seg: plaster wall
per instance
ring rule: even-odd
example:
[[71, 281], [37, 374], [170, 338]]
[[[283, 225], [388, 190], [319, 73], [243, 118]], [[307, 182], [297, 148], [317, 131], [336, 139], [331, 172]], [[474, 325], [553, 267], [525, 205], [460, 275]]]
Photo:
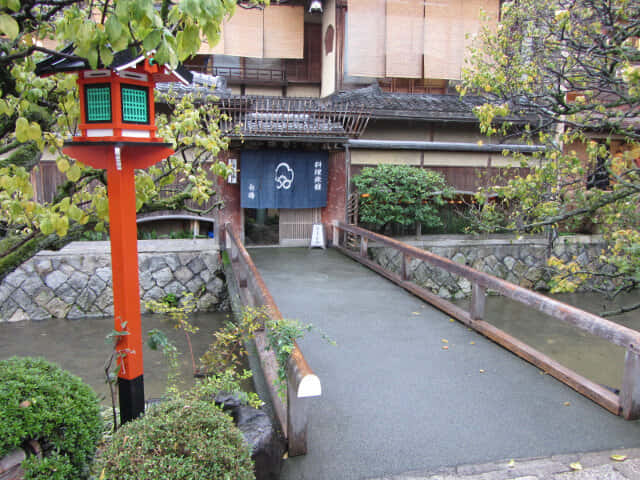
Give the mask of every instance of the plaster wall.
[[320, 96], [320, 87], [313, 85], [289, 85], [286, 92], [288, 97], [309, 97], [316, 98]]
[[[336, 40], [337, 36], [336, 23], [336, 0], [325, 0], [324, 5], [324, 11], [322, 21], [322, 70], [321, 89], [320, 96], [325, 97], [332, 94], [336, 89]], [[331, 52], [327, 53], [325, 41], [327, 30], [331, 25], [334, 31]]]

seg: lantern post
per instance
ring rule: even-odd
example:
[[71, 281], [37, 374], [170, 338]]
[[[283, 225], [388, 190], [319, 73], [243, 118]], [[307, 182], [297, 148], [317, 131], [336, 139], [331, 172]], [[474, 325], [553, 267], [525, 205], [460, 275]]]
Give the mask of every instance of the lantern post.
[[145, 56], [132, 58], [126, 53], [114, 56], [114, 63], [108, 68], [91, 70], [86, 63], [78, 67], [65, 59], [56, 59], [55, 55], [38, 64], [37, 73], [43, 75], [64, 72], [77, 72], [80, 103], [80, 134], [65, 142], [64, 153], [84, 164], [107, 172], [114, 314], [114, 329], [120, 333], [116, 345], [120, 417], [122, 423], [138, 417], [145, 408], [141, 319], [138, 266], [136, 210], [135, 170], [147, 168], [174, 153], [168, 144], [156, 136], [153, 89], [157, 81], [179, 81], [190, 83], [191, 73], [180, 68], [175, 70], [154, 64], [152, 58]]

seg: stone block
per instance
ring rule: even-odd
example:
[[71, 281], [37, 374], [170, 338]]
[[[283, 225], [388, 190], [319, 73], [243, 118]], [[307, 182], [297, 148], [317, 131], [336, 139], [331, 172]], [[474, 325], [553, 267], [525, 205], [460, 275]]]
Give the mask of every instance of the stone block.
[[164, 297], [165, 293], [162, 289], [156, 286], [149, 290], [144, 294], [143, 299], [146, 301], [154, 300], [158, 301], [162, 299]]
[[201, 257], [195, 257], [187, 264], [188, 268], [195, 274], [197, 274], [206, 269], [207, 269], [207, 266]]
[[626, 460], [623, 462], [617, 462], [613, 464], [614, 470], [621, 473], [629, 479], [640, 479], [640, 458], [634, 458], [636, 459]]
[[96, 268], [95, 274], [102, 280], [106, 283], [110, 284], [112, 281], [112, 270], [110, 266], [106, 267], [101, 267], [97, 269]]
[[164, 258], [158, 256], [154, 256], [149, 258], [147, 262], [146, 269], [153, 273], [167, 268], [167, 264]]
[[221, 264], [219, 252], [215, 251], [209, 252], [203, 252], [200, 256], [201, 260], [205, 263], [207, 269], [214, 272], [220, 269]]
[[39, 274], [37, 275], [43, 276], [53, 271], [53, 269], [51, 260], [47, 258], [36, 258], [34, 261], [34, 265], [35, 271]]
[[553, 476], [553, 480], [630, 480], [624, 477], [621, 473], [614, 470], [612, 465], [601, 465], [596, 467], [588, 468], [579, 471], [575, 471], [557, 474]]
[[179, 297], [183, 295], [183, 294], [186, 290], [185, 286], [179, 282], [174, 280], [170, 283], [164, 287], [164, 290], [165, 294], [171, 294], [175, 295]]
[[19, 307], [10, 297], [0, 304], [0, 322], [8, 321]]
[[55, 296], [54, 292], [50, 289], [44, 288], [39, 291], [37, 295], [33, 297], [36, 304], [46, 309], [46, 306]]
[[511, 271], [515, 265], [516, 264], [516, 260], [512, 257], [511, 256], [507, 256], [503, 258], [503, 263], [508, 270]]
[[187, 266], [181, 266], [174, 272], [174, 276], [176, 280], [183, 284], [185, 284], [191, 280], [193, 278], [194, 274]]
[[76, 306], [86, 313], [90, 312], [95, 301], [98, 295], [90, 288], [87, 287], [82, 290], [76, 301]]
[[163, 269], [158, 270], [153, 273], [153, 277], [159, 287], [163, 288], [170, 283], [173, 279], [173, 274], [169, 268], [165, 266]]
[[10, 296], [14, 289], [14, 288], [4, 283], [0, 283], [0, 305], [2, 305]]
[[155, 286], [155, 281], [152, 274], [149, 270], [141, 270], [139, 276], [139, 281], [141, 288], [145, 291], [149, 290]]
[[36, 275], [31, 275], [22, 283], [21, 288], [27, 295], [32, 296], [37, 295], [37, 292], [44, 287], [44, 285], [40, 277]]
[[167, 255], [164, 258], [166, 262], [168, 267], [173, 271], [180, 267], [181, 264], [178, 256], [174, 253]]
[[45, 278], [45, 284], [50, 288], [55, 291], [68, 280], [68, 275], [59, 270], [55, 270], [49, 274]]
[[197, 304], [198, 310], [202, 311], [206, 311], [213, 310], [220, 300], [215, 294], [211, 293], [206, 293], [197, 300]]
[[214, 277], [212, 280], [207, 283], [206, 291], [211, 292], [217, 294], [223, 290], [225, 286], [224, 281], [218, 277]]
[[204, 285], [204, 281], [198, 276], [194, 276], [192, 280], [191, 280], [185, 284], [187, 291], [196, 294], [200, 288]]
[[19, 308], [15, 310], [15, 312], [8, 318], [8, 322], [12, 323], [24, 321], [29, 320], [29, 316], [28, 315], [25, 311], [20, 308]]
[[200, 277], [203, 281], [205, 283], [209, 282], [209, 280], [215, 275], [210, 270], [206, 269], [202, 271], [201, 271], [199, 275]]
[[464, 254], [460, 253], [456, 253], [451, 260], [457, 263], [462, 265], [466, 265], [467, 261], [467, 259]]
[[69, 311], [67, 315], [67, 318], [72, 319], [76, 319], [83, 318], [87, 316], [85, 312], [81, 311], [76, 305], [73, 305]]
[[68, 278], [67, 283], [70, 287], [79, 292], [82, 291], [87, 284], [89, 279], [88, 275], [82, 272], [78, 271], [72, 275]]
[[6, 276], [3, 281], [12, 287], [16, 288], [21, 287], [22, 283], [29, 277], [19, 268]]
[[102, 292], [106, 287], [107, 283], [100, 278], [100, 277], [96, 275], [92, 275], [89, 279], [87, 286], [97, 295], [100, 295]]
[[53, 318], [66, 318], [67, 314], [72, 306], [62, 300], [58, 298], [52, 298], [49, 303], [45, 307], [45, 308]]

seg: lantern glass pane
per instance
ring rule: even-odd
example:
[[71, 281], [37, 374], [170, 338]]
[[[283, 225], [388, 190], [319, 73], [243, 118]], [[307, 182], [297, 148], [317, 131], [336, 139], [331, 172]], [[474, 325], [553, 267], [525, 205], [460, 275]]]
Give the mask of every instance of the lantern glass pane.
[[85, 90], [86, 94], [86, 110], [87, 122], [111, 122], [111, 104], [110, 85], [88, 85]]
[[145, 88], [137, 88], [123, 85], [121, 90], [122, 102], [122, 108], [123, 122], [128, 123], [149, 123], [148, 104], [148, 90]]

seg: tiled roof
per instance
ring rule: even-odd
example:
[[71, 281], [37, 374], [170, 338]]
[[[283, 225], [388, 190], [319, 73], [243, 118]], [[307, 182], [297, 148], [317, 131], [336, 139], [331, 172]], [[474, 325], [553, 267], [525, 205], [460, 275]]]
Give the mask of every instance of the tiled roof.
[[339, 92], [327, 98], [327, 101], [335, 105], [347, 104], [368, 110], [373, 118], [403, 118], [429, 120], [469, 121], [476, 122], [477, 120], [473, 112], [474, 107], [483, 104], [484, 100], [479, 97], [468, 96], [461, 98], [457, 95], [439, 94], [393, 93], [384, 92], [375, 84], [370, 86], [354, 90]]

